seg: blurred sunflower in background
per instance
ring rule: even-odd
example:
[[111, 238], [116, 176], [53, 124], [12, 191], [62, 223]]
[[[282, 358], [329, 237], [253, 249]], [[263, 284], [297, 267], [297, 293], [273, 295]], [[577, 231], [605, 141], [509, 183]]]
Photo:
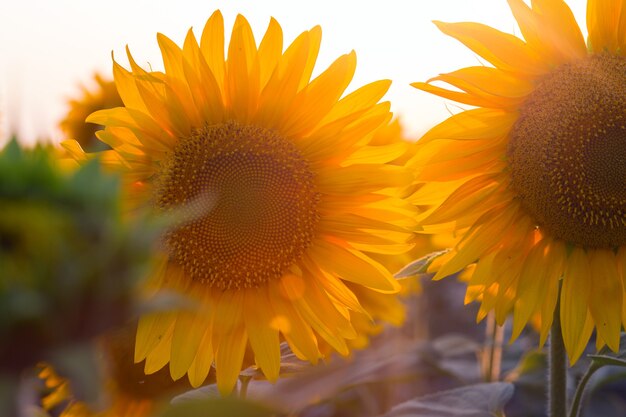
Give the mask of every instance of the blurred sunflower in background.
[[92, 113], [98, 110], [118, 107], [123, 105], [122, 101], [117, 91], [117, 88], [113, 80], [106, 79], [100, 74], [96, 73], [93, 77], [96, 85], [91, 89], [85, 86], [81, 86], [81, 97], [73, 98], [68, 101], [69, 109], [65, 117], [58, 125], [66, 138], [70, 138], [75, 140], [87, 151], [100, 151], [110, 148], [96, 137], [96, 132], [102, 129], [102, 126], [94, 123], [86, 122], [86, 118]]
[[186, 378], [174, 382], [165, 368], [151, 375], [145, 375], [142, 364], [134, 363], [134, 345], [136, 326], [128, 324], [99, 336], [96, 344], [103, 372], [100, 402], [107, 405], [102, 409], [98, 409], [97, 405], [85, 402], [76, 396], [73, 382], [62, 376], [49, 364], [40, 364], [39, 378], [43, 381], [44, 388], [41, 392], [41, 408], [51, 414], [63, 417], [146, 417], [156, 415], [168, 402], [173, 396], [191, 388]]
[[[533, 315], [540, 316], [542, 344], [550, 330], [561, 278], [560, 313], [564, 342], [572, 363], [578, 359], [595, 329], [598, 343], [617, 351], [622, 324], [626, 322], [624, 282], [626, 278], [626, 69], [624, 25], [626, 14], [621, 1], [589, 1], [587, 7], [587, 44], [568, 6], [561, 0], [533, 1], [531, 8], [521, 0], [508, 0], [525, 40], [478, 23], [435, 23], [446, 34], [457, 39], [494, 66], [469, 67], [438, 76], [425, 83], [414, 83], [414, 87], [476, 108], [460, 112], [430, 130], [419, 142], [420, 148], [414, 161], [419, 170], [418, 179], [426, 184], [413, 197], [418, 201], [431, 201], [435, 206], [420, 218], [425, 232], [455, 229], [464, 236], [454, 250], [439, 260], [436, 280], [471, 266], [467, 300], [481, 299], [480, 318], [493, 309], [500, 324], [512, 313], [514, 339]], [[453, 86], [453, 91], [433, 84], [439, 81]]]
[[[149, 291], [169, 290], [186, 295], [194, 304], [188, 309], [142, 315], [138, 325], [135, 361], [145, 360], [145, 373], [152, 374], [168, 364], [174, 380], [187, 374], [193, 387], [202, 384], [214, 362], [218, 388], [224, 394], [233, 390], [246, 350], [252, 351], [256, 363], [270, 381], [277, 379], [280, 367], [280, 341], [285, 339], [297, 357], [316, 363], [326, 352], [326, 345], [343, 355], [349, 354], [348, 342], [360, 336], [351, 322], [355, 315], [371, 320], [368, 307], [400, 289], [388, 269], [365, 253], [402, 254], [412, 247], [413, 207], [396, 193], [411, 184], [414, 176], [402, 166], [389, 165], [384, 147], [368, 145], [378, 127], [390, 121], [389, 102], [378, 103], [389, 87], [390, 81], [373, 82], [343, 96], [356, 68], [355, 52], [340, 57], [316, 78], [311, 79], [322, 36], [319, 26], [300, 34], [284, 52], [281, 27], [273, 18], [258, 48], [247, 20], [238, 15], [225, 57], [223, 17], [217, 10], [207, 22], [199, 43], [190, 29], [182, 48], [160, 33], [157, 37], [166, 72], [148, 72], [139, 67], [128, 52], [131, 72], [114, 62], [114, 78], [125, 107], [95, 112], [87, 120], [107, 127], [96, 135], [113, 149], [99, 153], [111, 169], [122, 173], [129, 210], [145, 207], [178, 220], [162, 237], [162, 269], [153, 275]], [[63, 144], [79, 162], [88, 158], [74, 140]], [[386, 318], [401, 321], [402, 309], [393, 309]], [[369, 297], [366, 303], [359, 298], [364, 292]]]

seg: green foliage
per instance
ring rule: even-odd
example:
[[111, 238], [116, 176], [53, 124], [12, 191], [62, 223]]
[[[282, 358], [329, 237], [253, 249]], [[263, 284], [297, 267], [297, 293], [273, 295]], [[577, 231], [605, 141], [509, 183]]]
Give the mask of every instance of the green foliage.
[[119, 198], [120, 186], [119, 179], [101, 172], [99, 160], [95, 160], [72, 172], [62, 169], [56, 160], [53, 149], [40, 146], [30, 150], [23, 149], [13, 140], [0, 153], [0, 341], [0, 371], [16, 372], [44, 358], [44, 352], [61, 345], [86, 339], [126, 319], [133, 304], [133, 294], [138, 278], [144, 274], [156, 229], [143, 220], [132, 226], [122, 220]]
[[405, 278], [422, 275], [427, 273], [428, 268], [432, 263], [435, 260], [439, 257], [449, 252], [449, 248], [444, 250], [438, 251], [430, 253], [418, 259], [413, 261], [405, 266], [399, 271], [395, 275], [396, 278]]
[[603, 366], [610, 365], [615, 366], [626, 367], [626, 359], [624, 359], [617, 357], [606, 355], [602, 355], [598, 354], [596, 355], [588, 355], [593, 361], [595, 364]]

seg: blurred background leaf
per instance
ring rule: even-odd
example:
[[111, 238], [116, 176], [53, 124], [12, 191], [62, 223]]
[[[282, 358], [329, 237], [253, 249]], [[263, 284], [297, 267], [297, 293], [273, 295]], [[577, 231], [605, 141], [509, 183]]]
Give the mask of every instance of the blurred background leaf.
[[202, 400], [173, 404], [157, 417], [265, 417], [280, 416], [281, 414], [269, 407], [262, 404], [233, 397], [227, 397], [223, 398], [210, 398]]
[[503, 407], [513, 394], [514, 388], [512, 384], [503, 382], [488, 383], [472, 385], [425, 396], [397, 405], [381, 417], [486, 417], [503, 416]]

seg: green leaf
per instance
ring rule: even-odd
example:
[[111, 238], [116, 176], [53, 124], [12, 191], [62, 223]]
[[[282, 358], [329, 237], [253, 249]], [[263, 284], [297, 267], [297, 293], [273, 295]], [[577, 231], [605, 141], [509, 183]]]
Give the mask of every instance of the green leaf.
[[610, 365], [615, 366], [626, 367], [626, 359], [621, 358], [612, 356], [599, 354], [593, 354], [587, 356], [592, 359], [595, 364], [601, 366], [605, 366]]
[[599, 367], [604, 366], [611, 365], [615, 366], [626, 367], [626, 333], [622, 332], [620, 336], [620, 350], [615, 353], [610, 350], [606, 345], [596, 354], [590, 354], [586, 356], [593, 360], [594, 364]]
[[389, 412], [379, 417], [492, 417], [503, 414], [502, 410], [513, 394], [514, 388], [512, 384], [503, 382], [497, 382], [472, 385], [428, 395], [404, 402], [394, 407]]
[[432, 263], [435, 259], [449, 252], [451, 250], [449, 249], [433, 252], [422, 257], [410, 263], [405, 266], [398, 272], [395, 275], [396, 278], [406, 278], [415, 276], [427, 273], [427, 269]]

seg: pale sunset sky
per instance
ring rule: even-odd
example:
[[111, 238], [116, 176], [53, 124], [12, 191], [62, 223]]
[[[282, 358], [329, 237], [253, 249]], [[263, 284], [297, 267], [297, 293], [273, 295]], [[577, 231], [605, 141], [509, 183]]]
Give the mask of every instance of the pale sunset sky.
[[[67, 100], [80, 94], [80, 85], [92, 86], [94, 71], [111, 78], [111, 50], [122, 65], [128, 65], [124, 50], [127, 44], [138, 63], [146, 68], [163, 69], [156, 38], [157, 31], [163, 33], [180, 45], [189, 27], [193, 27], [198, 38], [206, 21], [216, 8], [224, 14], [227, 37], [238, 12], [249, 20], [258, 43], [267, 27], [270, 16], [274, 16], [283, 28], [285, 47], [301, 32], [317, 25], [322, 26], [322, 43], [315, 73], [319, 73], [340, 55], [355, 49], [358, 61], [356, 74], [349, 90], [379, 79], [392, 79], [393, 84], [385, 99], [391, 101], [394, 113], [400, 117], [409, 136], [416, 139], [429, 128], [459, 109], [456, 104], [414, 89], [409, 84], [469, 65], [479, 65], [483, 62], [460, 43], [438, 31], [431, 20], [481, 22], [510, 33], [520, 34], [505, 0], [392, 0], [386, 1], [320, 0], [316, 1], [284, 0], [233, 0], [209, 1], [123, 0], [92, 1], [78, 0], [0, 0], [0, 144], [13, 132], [18, 132], [24, 142], [46, 139], [57, 142], [63, 139], [57, 126], [67, 109]], [[569, 4], [585, 32], [585, 0], [569, 0]]]

